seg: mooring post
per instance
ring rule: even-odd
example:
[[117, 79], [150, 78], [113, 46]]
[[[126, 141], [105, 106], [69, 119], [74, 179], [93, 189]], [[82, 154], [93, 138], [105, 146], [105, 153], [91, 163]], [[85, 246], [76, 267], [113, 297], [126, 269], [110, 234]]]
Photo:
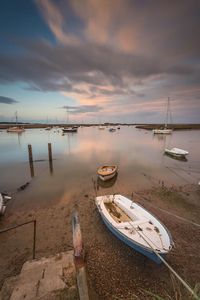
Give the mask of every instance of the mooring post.
[[34, 177], [34, 171], [33, 158], [32, 151], [32, 147], [29, 143], [28, 145], [28, 149], [29, 157], [29, 161], [30, 169], [31, 177]]
[[77, 283], [79, 295], [79, 299], [82, 300], [89, 300], [89, 296], [87, 282], [87, 278], [85, 265], [84, 254], [84, 250], [80, 225], [79, 219], [77, 211], [74, 211], [72, 218], [73, 241], [74, 253], [74, 261], [76, 269], [77, 277]]
[[49, 157], [49, 161], [52, 161], [52, 154], [51, 143], [48, 143], [48, 151]]
[[28, 149], [29, 157], [29, 162], [32, 163], [33, 163], [32, 149], [32, 147], [29, 143], [28, 145]]

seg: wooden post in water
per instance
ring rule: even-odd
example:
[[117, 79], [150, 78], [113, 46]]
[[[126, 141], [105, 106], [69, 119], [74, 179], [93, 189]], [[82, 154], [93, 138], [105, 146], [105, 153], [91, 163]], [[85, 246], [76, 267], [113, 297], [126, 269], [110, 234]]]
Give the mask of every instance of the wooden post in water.
[[80, 300], [89, 300], [89, 296], [87, 282], [86, 270], [85, 265], [84, 254], [84, 250], [80, 225], [79, 219], [77, 211], [74, 211], [72, 218], [73, 241], [74, 253], [74, 261], [76, 269], [77, 277], [77, 287], [78, 285], [79, 296]]
[[29, 157], [29, 162], [32, 163], [33, 163], [32, 149], [32, 147], [29, 143], [28, 145], [28, 149]]
[[52, 152], [51, 143], [48, 143], [48, 147], [49, 161], [49, 169], [51, 174], [53, 174], [53, 167]]
[[32, 146], [29, 144], [28, 145], [29, 162], [30, 168], [31, 177], [34, 177], [34, 170], [33, 159], [32, 150]]
[[49, 161], [52, 161], [52, 154], [51, 143], [48, 143], [48, 151], [49, 157]]

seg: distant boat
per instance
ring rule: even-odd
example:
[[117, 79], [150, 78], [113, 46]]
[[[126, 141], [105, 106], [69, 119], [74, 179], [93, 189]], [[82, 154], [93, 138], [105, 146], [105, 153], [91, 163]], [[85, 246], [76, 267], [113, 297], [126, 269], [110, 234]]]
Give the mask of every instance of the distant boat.
[[185, 156], [189, 154], [189, 152], [185, 150], [177, 148], [167, 149], [166, 147], [165, 152], [166, 154], [176, 157], [181, 158], [185, 158]]
[[100, 130], [104, 130], [106, 128], [103, 126], [99, 126], [98, 129]]
[[118, 168], [116, 165], [108, 166], [109, 165], [104, 165], [98, 168], [97, 173], [100, 179], [104, 181], [106, 181], [112, 178], [116, 175]]
[[77, 132], [78, 128], [77, 126], [74, 126], [70, 127], [66, 127], [62, 129], [62, 131], [63, 133], [74, 132], [74, 133]]
[[117, 128], [119, 131], [120, 127], [120, 126], [118, 126]]
[[135, 250], [141, 253], [149, 258], [158, 264], [162, 262], [160, 258], [155, 254], [158, 253], [162, 258], [172, 249], [173, 243], [171, 235], [164, 225], [155, 217], [150, 213], [138, 204], [127, 198], [121, 195], [106, 195], [104, 196], [100, 196], [95, 198], [96, 205], [101, 216], [105, 224], [108, 228], [116, 237]]
[[109, 131], [112, 132], [116, 131], [116, 129], [114, 128], [109, 128]]
[[12, 133], [21, 133], [25, 131], [25, 129], [21, 126], [18, 125], [18, 121], [17, 110], [15, 113], [16, 122], [16, 126], [9, 127], [7, 130], [7, 132]]
[[21, 133], [25, 131], [26, 130], [22, 127], [16, 126], [15, 127], [11, 127], [7, 129], [7, 132], [12, 133]]
[[45, 130], [47, 130], [47, 131], [51, 130], [51, 127], [46, 127]]
[[156, 134], [171, 134], [173, 130], [168, 128], [168, 122], [169, 114], [171, 117], [170, 113], [171, 115], [170, 108], [170, 99], [168, 96], [167, 105], [166, 121], [164, 127], [164, 128], [153, 129], [153, 133]]

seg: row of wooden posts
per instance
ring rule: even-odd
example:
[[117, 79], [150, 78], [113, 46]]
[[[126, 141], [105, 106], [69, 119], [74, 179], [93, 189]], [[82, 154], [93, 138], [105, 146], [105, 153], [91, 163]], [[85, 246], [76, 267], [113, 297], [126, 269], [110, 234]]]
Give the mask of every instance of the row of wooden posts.
[[[29, 161], [30, 169], [31, 177], [34, 177], [34, 163], [32, 149], [32, 145], [30, 144], [28, 144], [28, 149]], [[51, 143], [48, 143], [48, 149], [49, 165], [50, 172], [52, 175], [53, 171], [53, 166], [52, 151]]]

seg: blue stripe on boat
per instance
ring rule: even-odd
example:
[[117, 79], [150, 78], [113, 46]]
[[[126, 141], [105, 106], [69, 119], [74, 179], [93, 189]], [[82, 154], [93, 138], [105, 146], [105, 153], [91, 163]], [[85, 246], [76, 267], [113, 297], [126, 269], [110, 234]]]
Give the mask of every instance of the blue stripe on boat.
[[[101, 216], [105, 224], [108, 228], [115, 236], [126, 244], [130, 247], [146, 256], [158, 264], [161, 264], [162, 262], [158, 256], [152, 251], [142, 246], [125, 236], [117, 230], [116, 229], [103, 215], [99, 209], [98, 209]], [[165, 254], [161, 254], [159, 253], [160, 256], [165, 257]]]

